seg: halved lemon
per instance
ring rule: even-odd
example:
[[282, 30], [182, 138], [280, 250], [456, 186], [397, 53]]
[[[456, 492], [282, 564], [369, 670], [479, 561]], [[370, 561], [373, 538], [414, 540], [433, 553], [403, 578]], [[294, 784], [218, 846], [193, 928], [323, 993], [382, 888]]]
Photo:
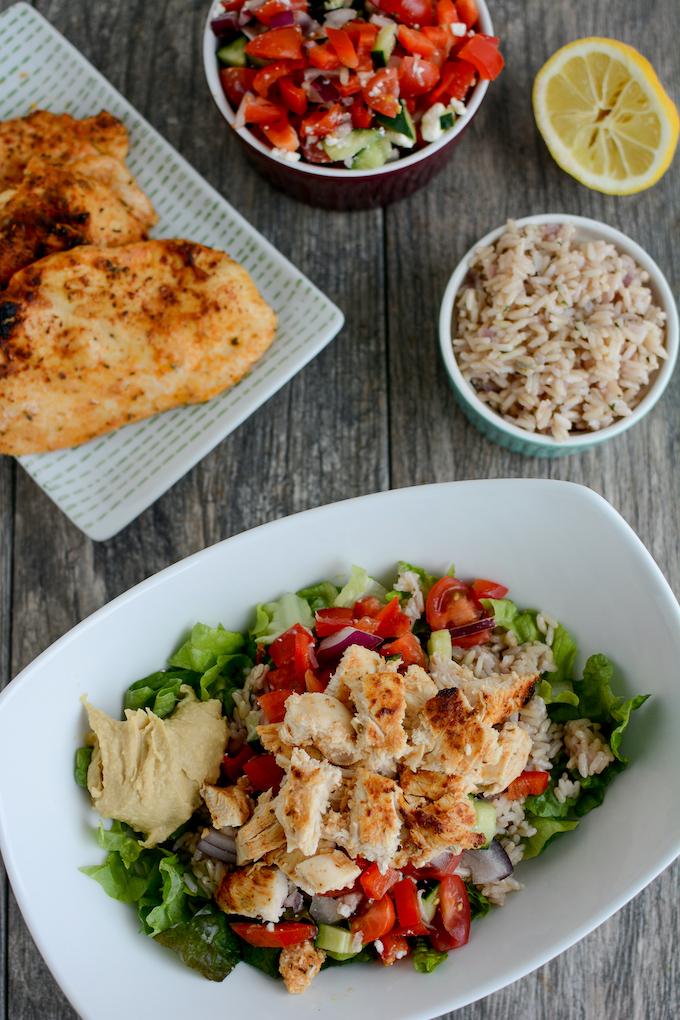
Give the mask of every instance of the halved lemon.
[[678, 110], [663, 88], [651, 64], [633, 47], [612, 39], [592, 37], [574, 41], [558, 50], [537, 73], [533, 90], [533, 110], [538, 127], [554, 159], [565, 171], [590, 188], [609, 194], [632, 194], [654, 185], [670, 166], [677, 143], [680, 127]]

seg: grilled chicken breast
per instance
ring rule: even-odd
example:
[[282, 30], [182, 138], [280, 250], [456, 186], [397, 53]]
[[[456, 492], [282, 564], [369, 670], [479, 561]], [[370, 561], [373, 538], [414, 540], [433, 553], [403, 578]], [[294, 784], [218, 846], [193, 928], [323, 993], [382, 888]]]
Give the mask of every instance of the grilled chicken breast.
[[58, 162], [68, 162], [84, 156], [104, 154], [123, 162], [128, 152], [128, 137], [127, 130], [121, 121], [104, 110], [95, 116], [79, 120], [67, 114], [54, 114], [47, 111], [39, 110], [24, 117], [0, 122], [0, 192], [17, 185], [21, 181], [26, 166], [34, 156], [45, 155]]
[[84, 244], [95, 244], [105, 246], [124, 244], [143, 239], [157, 218], [151, 204], [123, 163], [111, 156], [97, 155], [82, 158], [64, 165], [42, 157], [34, 157], [27, 166], [22, 179], [15, 189], [5, 191], [0, 209], [0, 288], [4, 287], [14, 273], [49, 254]]
[[242, 378], [273, 343], [276, 315], [260, 296], [249, 274], [226, 254], [184, 240], [153, 240], [112, 248], [85, 246], [50, 256], [15, 274], [0, 300], [0, 453], [15, 455], [53, 450], [78, 444], [116, 428], [181, 404], [205, 402]]

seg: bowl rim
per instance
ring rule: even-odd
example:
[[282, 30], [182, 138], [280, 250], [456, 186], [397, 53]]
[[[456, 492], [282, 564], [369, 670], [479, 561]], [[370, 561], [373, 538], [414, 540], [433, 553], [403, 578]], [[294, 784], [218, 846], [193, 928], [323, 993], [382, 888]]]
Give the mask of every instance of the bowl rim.
[[489, 424], [509, 436], [538, 448], [558, 450], [565, 449], [576, 451], [618, 436], [641, 420], [658, 402], [671, 379], [678, 355], [680, 329], [677, 306], [669, 283], [664, 273], [647, 251], [625, 233], [601, 221], [586, 217], [563, 213], [542, 213], [512, 220], [517, 226], [551, 224], [568, 224], [595, 232], [604, 240], [611, 242], [623, 253], [631, 255], [650, 276], [649, 283], [666, 316], [666, 344], [668, 356], [659, 369], [647, 392], [631, 414], [600, 430], [574, 434], [565, 440], [558, 440], [551, 436], [531, 432], [508, 421], [481, 401], [472, 387], [463, 376], [454, 353], [452, 343], [452, 325], [455, 300], [473, 256], [478, 248], [495, 242], [506, 229], [506, 223], [492, 230], [474, 244], [466, 253], [451, 274], [441, 302], [439, 321], [439, 346], [444, 365], [454, 387], [464, 402]]
[[[351, 180], [375, 177], [411, 167], [440, 151], [460, 135], [476, 114], [488, 90], [489, 80], [478, 81], [466, 106], [466, 113], [456, 121], [453, 129], [443, 134], [441, 138], [408, 155], [397, 159], [378, 168], [366, 170], [332, 169], [303, 161], [289, 161], [273, 156], [273, 150], [262, 143], [245, 127], [238, 129], [234, 126], [235, 113], [226, 99], [220, 82], [215, 54], [215, 38], [210, 26], [218, 0], [211, 0], [204, 27], [202, 45], [204, 72], [209, 90], [216, 105], [225, 119], [240, 138], [259, 154], [266, 157], [276, 165], [290, 171], [333, 180]], [[485, 0], [477, 0], [481, 27], [485, 34], [494, 35], [493, 23]]]

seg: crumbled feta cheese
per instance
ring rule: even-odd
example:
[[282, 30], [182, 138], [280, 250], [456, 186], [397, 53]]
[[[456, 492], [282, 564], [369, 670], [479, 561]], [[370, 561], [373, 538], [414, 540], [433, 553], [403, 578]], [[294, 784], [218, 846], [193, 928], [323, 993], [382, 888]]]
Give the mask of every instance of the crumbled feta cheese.
[[275, 926], [273, 922], [269, 922], [266, 926], [266, 930], [269, 932], [274, 932], [275, 930]]
[[433, 142], [439, 139], [444, 132], [441, 126], [440, 119], [447, 111], [443, 103], [436, 103], [426, 111], [422, 118], [420, 126], [423, 139], [428, 142]]
[[374, 946], [376, 950], [381, 955], [384, 951], [384, 945], [380, 939], [378, 939], [374, 941]]
[[301, 156], [299, 152], [295, 152], [278, 148], [274, 148], [272, 151], [277, 158], [290, 162], [296, 162], [300, 160]]
[[415, 145], [415, 140], [406, 135], [401, 133], [390, 131], [389, 136], [389, 140], [395, 145], [404, 148], [411, 148]]
[[395, 960], [399, 960], [406, 957], [408, 954], [408, 950], [404, 949], [400, 949], [402, 950], [398, 950], [395, 954]]
[[450, 29], [453, 35], [457, 37], [461, 37], [465, 36], [467, 32], [467, 26], [463, 23], [458, 22], [450, 24]]
[[452, 99], [449, 105], [449, 110], [453, 112], [459, 116], [463, 116], [467, 113], [465, 104], [461, 101], [457, 99]]

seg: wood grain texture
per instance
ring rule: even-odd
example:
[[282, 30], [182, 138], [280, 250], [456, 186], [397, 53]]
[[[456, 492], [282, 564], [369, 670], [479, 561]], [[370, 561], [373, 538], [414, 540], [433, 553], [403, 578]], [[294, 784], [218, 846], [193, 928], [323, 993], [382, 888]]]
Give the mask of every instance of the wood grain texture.
[[[308, 209], [269, 188], [246, 163], [209, 98], [199, 55], [206, 0], [108, 0], [40, 0], [35, 4], [238, 209], [345, 311], [348, 326], [329, 348], [117, 538], [99, 546], [84, 537], [18, 467], [0, 462], [0, 684], [86, 615], [155, 571], [205, 546], [266, 521], [313, 506], [383, 488], [465, 477], [543, 476], [578, 480], [604, 493], [638, 532], [679, 592], [680, 551], [675, 509], [679, 505], [680, 377], [645, 423], [601, 450], [555, 462], [530, 460], [504, 452], [478, 435], [456, 410], [437, 356], [438, 305], [450, 271], [474, 240], [509, 216], [560, 210], [603, 218], [638, 239], [664, 267], [676, 292], [680, 289], [680, 265], [672, 247], [680, 225], [680, 189], [677, 165], [653, 191], [627, 200], [607, 199], [576, 185], [553, 164], [535, 130], [529, 100], [530, 79], [547, 55], [563, 42], [583, 34], [611, 34], [643, 47], [672, 91], [680, 96], [680, 62], [676, 43], [680, 22], [677, 0], [655, 0], [643, 6], [624, 0], [496, 0], [495, 19], [509, 58], [507, 71], [494, 87], [451, 164], [427, 190], [384, 212], [341, 214]], [[450, 1015], [460, 1020], [667, 1020], [680, 1014], [680, 974], [674, 951], [680, 869], [677, 864], [596, 933], [534, 974], [487, 999]], [[48, 974], [14, 903], [0, 884], [0, 1019], [71, 1020], [75, 1015]]]

